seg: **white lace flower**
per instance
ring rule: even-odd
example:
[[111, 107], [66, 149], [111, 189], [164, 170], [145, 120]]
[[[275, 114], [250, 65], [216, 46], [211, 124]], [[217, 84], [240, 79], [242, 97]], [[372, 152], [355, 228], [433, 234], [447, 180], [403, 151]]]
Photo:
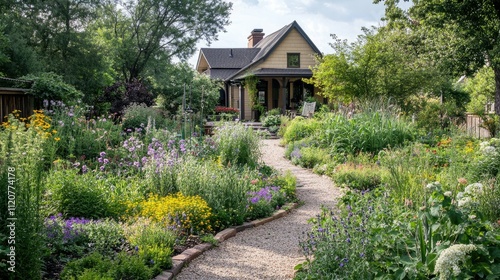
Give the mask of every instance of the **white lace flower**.
[[466, 197], [461, 198], [463, 199], [458, 200], [458, 207], [463, 208], [469, 207], [473, 202], [473, 201], [470, 197], [466, 196]]
[[483, 191], [483, 185], [480, 183], [474, 183], [469, 185], [464, 189], [465, 193], [474, 197], [475, 196], [482, 193]]
[[445, 280], [450, 278], [451, 273], [455, 276], [459, 275], [461, 271], [459, 265], [460, 263], [464, 262], [467, 255], [469, 253], [476, 250], [476, 246], [471, 244], [455, 244], [446, 249], [442, 251], [438, 258], [436, 262], [435, 269], [434, 273], [440, 277], [439, 280]]

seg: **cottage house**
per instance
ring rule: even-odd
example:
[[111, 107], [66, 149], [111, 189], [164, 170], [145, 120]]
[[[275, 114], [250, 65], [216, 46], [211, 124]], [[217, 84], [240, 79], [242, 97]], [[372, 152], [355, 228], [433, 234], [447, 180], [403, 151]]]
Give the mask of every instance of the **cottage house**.
[[266, 109], [280, 108], [283, 113], [289, 110], [295, 110], [306, 97], [313, 96], [320, 102], [324, 102], [323, 98], [315, 95], [315, 88], [311, 85], [304, 83], [301, 78], [309, 78], [313, 75], [310, 67], [315, 65], [315, 54], [322, 55], [318, 49], [296, 21], [294, 21], [275, 32], [266, 36], [262, 29], [254, 29], [248, 37], [248, 48], [201, 48], [196, 68], [199, 73], [204, 73], [215, 79], [221, 79], [224, 83], [224, 87], [221, 91], [221, 99], [224, 106], [240, 109], [240, 119], [249, 120], [253, 119], [258, 120], [258, 116], [252, 111], [251, 100], [242, 84], [248, 75], [254, 75], [258, 80], [257, 88], [258, 102]]

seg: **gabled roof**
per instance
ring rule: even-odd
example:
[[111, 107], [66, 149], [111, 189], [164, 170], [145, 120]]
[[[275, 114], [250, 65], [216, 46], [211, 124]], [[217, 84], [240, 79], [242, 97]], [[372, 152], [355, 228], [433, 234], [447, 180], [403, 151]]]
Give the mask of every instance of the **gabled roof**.
[[246, 66], [251, 63], [253, 59], [257, 54], [261, 50], [256, 48], [202, 48], [201, 51], [202, 54], [206, 59], [211, 69], [223, 68], [240, 69]]
[[253, 47], [261, 49], [259, 53], [255, 57], [252, 62], [252, 65], [259, 61], [266, 58], [285, 38], [294, 27], [306, 41], [315, 52], [319, 54], [321, 53], [320, 51], [314, 44], [303, 30], [295, 20], [290, 24], [285, 26], [279, 30], [265, 37], [258, 43]]
[[[295, 28], [309, 45], [315, 53], [322, 54], [315, 45], [295, 20], [292, 23], [287, 25], [275, 32], [265, 37], [252, 48], [202, 48], [200, 52], [200, 60], [202, 56], [205, 57], [210, 70], [207, 70], [212, 78], [219, 78], [226, 81], [237, 78], [242, 78], [246, 70], [268, 57], [273, 51], [286, 37]], [[283, 75], [287, 74], [292, 74], [299, 75], [299, 71], [303, 75], [312, 74], [309, 69], [258, 69], [259, 74], [279, 73]]]

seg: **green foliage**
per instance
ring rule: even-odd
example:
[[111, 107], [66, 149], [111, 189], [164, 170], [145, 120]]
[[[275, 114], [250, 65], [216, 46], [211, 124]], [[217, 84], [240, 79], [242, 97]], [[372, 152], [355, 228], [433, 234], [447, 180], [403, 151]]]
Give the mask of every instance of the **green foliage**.
[[441, 104], [438, 100], [428, 99], [420, 109], [416, 115], [416, 126], [422, 129], [427, 132], [431, 132], [439, 130], [446, 130], [464, 122], [465, 118], [464, 110], [456, 105], [455, 101], [447, 102]]
[[[62, 213], [66, 217], [81, 217], [92, 218], [117, 217], [121, 215], [125, 209], [124, 199], [129, 198], [134, 199], [133, 197], [139, 195], [137, 192], [121, 193], [127, 189], [134, 190], [125, 180], [106, 180], [103, 178], [98, 178], [93, 174], [89, 173], [83, 174], [78, 174], [78, 170], [57, 170], [50, 173], [45, 182], [46, 192], [44, 205], [46, 205], [45, 211], [49, 214]], [[110, 188], [114, 185], [114, 192]]]
[[71, 262], [66, 266], [61, 275], [61, 279], [88, 279], [91, 277], [99, 277], [97, 279], [134, 280], [149, 280], [153, 275], [153, 270], [146, 265], [137, 255], [128, 255], [124, 253], [118, 254], [116, 260], [111, 260], [97, 253], [95, 253]]
[[274, 126], [279, 127], [281, 124], [281, 116], [279, 115], [269, 115], [265, 117], [263, 121], [263, 126], [266, 127], [272, 127]]
[[285, 132], [283, 134], [283, 141], [285, 144], [303, 139], [308, 137], [314, 134], [320, 125], [319, 121], [315, 119], [306, 119], [299, 116], [287, 123]]
[[259, 78], [252, 74], [250, 74], [245, 77], [244, 85], [245, 83], [245, 88], [247, 92], [249, 97], [250, 97], [251, 107], [253, 110], [257, 110], [262, 111], [263, 108], [258, 99], [258, 92], [257, 85], [259, 82]]
[[189, 160], [182, 166], [178, 172], [177, 182], [179, 191], [184, 195], [199, 195], [206, 201], [212, 210], [213, 218], [213, 229], [216, 230], [225, 228], [232, 225], [238, 225], [243, 223], [245, 216], [247, 200], [247, 193], [250, 189], [250, 184], [249, 180], [244, 178], [245, 175], [238, 171], [237, 167], [227, 167], [223, 168], [210, 161], [199, 163], [193, 160]]
[[[0, 265], [0, 278], [9, 280], [12, 275], [18, 279], [37, 279], [41, 276], [43, 249], [43, 239], [42, 235], [43, 221], [39, 208], [42, 202], [42, 184], [45, 174], [46, 158], [44, 161], [44, 149], [47, 149], [50, 139], [42, 137], [44, 133], [37, 131], [37, 126], [33, 125], [26, 129], [23, 123], [20, 123], [12, 114], [8, 116], [10, 125], [0, 129], [0, 189], [3, 193], [0, 197], [0, 258], [5, 261], [13, 259], [8, 254], [15, 254], [15, 262], [10, 264], [2, 261], [5, 265]], [[15, 236], [15, 244], [11, 239], [3, 238], [12, 236], [13, 232]], [[11, 266], [15, 273], [8, 270]], [[11, 227], [13, 222], [16, 228]], [[15, 247], [15, 251], [10, 250]]]
[[74, 104], [82, 98], [82, 93], [76, 89], [71, 85], [64, 82], [62, 76], [56, 74], [52, 72], [47, 73], [43, 73], [36, 75], [28, 75], [21, 77], [21, 79], [33, 81], [29, 93], [39, 100], [59, 100], [67, 104]]
[[364, 165], [358, 165], [348, 163], [337, 166], [331, 176], [333, 180], [338, 186], [347, 187], [351, 189], [362, 190], [371, 190], [381, 186], [382, 181], [381, 177], [383, 172], [380, 168], [376, 166]]
[[488, 179], [493, 178], [500, 174], [500, 139], [496, 138], [492, 138], [488, 140], [481, 142], [478, 150], [471, 165], [472, 169], [473, 179], [480, 180], [486, 178]]
[[121, 224], [114, 221], [114, 220], [107, 219], [94, 222], [93, 221], [83, 226], [83, 229], [88, 237], [89, 242], [92, 251], [98, 252], [105, 256], [113, 256], [120, 248], [122, 241], [125, 237]]
[[57, 131], [56, 136], [58, 140], [56, 144], [56, 157], [63, 159], [77, 160], [94, 159], [98, 158], [100, 152], [104, 151], [109, 147], [116, 147], [122, 140], [122, 127], [114, 123], [112, 119], [104, 117], [93, 118], [88, 120], [83, 117], [87, 112], [84, 107], [78, 106], [72, 106], [68, 107], [62, 103], [58, 102], [49, 102], [49, 106], [51, 106], [53, 113], [49, 115], [52, 120], [51, 122], [52, 128]]
[[470, 260], [461, 264], [456, 276], [465, 277], [498, 277], [499, 272], [495, 268], [500, 261], [497, 248], [500, 235], [499, 229], [480, 219], [480, 213], [467, 210], [476, 208], [465, 208], [458, 197], [454, 201], [451, 192], [443, 192], [438, 182], [427, 186], [428, 201], [418, 211], [410, 201], [404, 205], [394, 202], [390, 193], [382, 190], [362, 193], [349, 192], [344, 196], [340, 211], [326, 209], [317, 217], [311, 220], [312, 229], [303, 239], [301, 246], [307, 261], [296, 268], [300, 270], [295, 279], [323, 279], [327, 278], [344, 279], [372, 279], [380, 277], [394, 279], [428, 279], [441, 274], [446, 269], [441, 264], [451, 262], [448, 249], [458, 244], [474, 244], [476, 250], [469, 253]]
[[138, 128], [144, 129], [149, 122], [153, 123], [152, 127], [157, 128], [161, 128], [165, 126], [166, 120], [160, 111], [156, 108], [148, 107], [143, 104], [132, 104], [125, 108], [122, 123], [122, 127], [125, 129], [130, 129], [134, 130]]
[[102, 13], [102, 19], [98, 24], [104, 43], [115, 61], [116, 72], [121, 73], [124, 80], [129, 81], [136, 78], [156, 75], [166, 62], [170, 62], [173, 57], [177, 57], [182, 60], [187, 58], [193, 54], [197, 42], [203, 40], [209, 43], [217, 38], [216, 33], [228, 24], [228, 17], [232, 4], [223, 1], [173, 2], [166, 2], [155, 0], [143, 0], [139, 1], [128, 2], [123, 5], [111, 5]]
[[247, 166], [252, 169], [256, 167], [260, 159], [259, 138], [258, 136], [251, 127], [246, 127], [242, 124], [238, 123], [226, 122], [216, 128], [214, 139], [216, 144], [220, 162], [225, 166], [232, 165], [238, 166], [240, 167]]
[[320, 89], [320, 94], [333, 100], [348, 103], [353, 101], [368, 100], [382, 96], [393, 99], [401, 106], [405, 105], [407, 97], [418, 94], [433, 81], [432, 69], [426, 69], [417, 65], [414, 43], [406, 32], [397, 30], [371, 29], [363, 28], [364, 34], [359, 36], [357, 41], [351, 44], [332, 35], [334, 41], [331, 45], [335, 52], [318, 59], [318, 63], [313, 69], [313, 76], [307, 81]]
[[180, 63], [172, 65], [164, 66], [164, 70], [160, 72], [161, 74], [154, 78], [153, 83], [155, 90], [159, 94], [156, 102], [158, 106], [164, 109], [173, 115], [181, 112], [185, 92], [185, 103], [186, 109], [190, 108], [193, 112], [205, 115], [214, 113], [213, 109], [220, 101], [220, 91], [223, 86], [221, 82], [213, 79], [204, 74], [198, 74], [188, 63]]
[[318, 133], [318, 138], [321, 147], [329, 148], [331, 154], [354, 154], [361, 151], [364, 152], [376, 153], [381, 150], [388, 147], [395, 147], [413, 139], [414, 135], [412, 124], [390, 112], [383, 112], [372, 110], [357, 113], [351, 118], [337, 114], [327, 115], [320, 126], [321, 128]]
[[135, 221], [127, 227], [127, 239], [133, 247], [135, 247], [143, 261], [146, 263], [153, 261], [155, 265], [163, 269], [169, 269], [172, 265], [171, 257], [173, 252], [173, 248], [177, 237], [175, 233], [159, 223], [152, 222], [148, 219], [140, 219]]
[[490, 67], [483, 67], [477, 71], [473, 77], [469, 79], [465, 82], [464, 90], [469, 93], [471, 98], [471, 102], [467, 106], [467, 111], [474, 114], [481, 115], [489, 112], [485, 112], [485, 108], [486, 104], [490, 103], [494, 100], [495, 94], [495, 80], [493, 69]]

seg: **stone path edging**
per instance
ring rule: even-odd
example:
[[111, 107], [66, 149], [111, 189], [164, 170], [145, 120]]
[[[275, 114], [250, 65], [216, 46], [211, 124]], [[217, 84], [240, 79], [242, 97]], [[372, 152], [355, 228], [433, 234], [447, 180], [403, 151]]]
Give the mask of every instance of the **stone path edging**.
[[[177, 255], [172, 258], [173, 265], [171, 269], [166, 270], [154, 278], [154, 280], [171, 280], [180, 273], [183, 267], [195, 259], [206, 251], [212, 249], [215, 245], [208, 243], [202, 243], [188, 249], [184, 250], [181, 254]], [[272, 216], [255, 220], [253, 221], [243, 223], [242, 225], [230, 227], [216, 234], [214, 238], [220, 243], [225, 241], [233, 237], [238, 233], [251, 228], [260, 226], [285, 216], [293, 210], [297, 208], [299, 204], [297, 203], [288, 203], [283, 206], [282, 209], [275, 211]], [[300, 183], [297, 187], [301, 187]]]

